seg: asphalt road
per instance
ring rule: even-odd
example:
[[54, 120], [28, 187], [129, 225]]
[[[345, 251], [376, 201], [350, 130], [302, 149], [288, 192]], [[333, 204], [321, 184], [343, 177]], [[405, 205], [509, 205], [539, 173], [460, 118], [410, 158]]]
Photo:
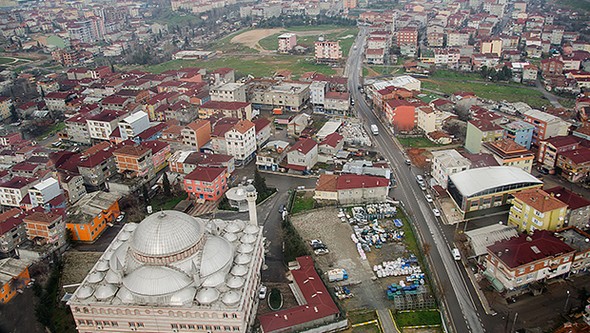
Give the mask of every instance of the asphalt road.
[[459, 332], [482, 332], [486, 331], [480, 319], [480, 313], [484, 313], [474, 300], [474, 294], [464, 276], [460, 263], [452, 259], [451, 252], [452, 246], [442, 230], [439, 222], [432, 212], [432, 207], [426, 201], [422, 192], [415, 181], [415, 174], [412, 168], [406, 167], [404, 162], [406, 158], [393, 139], [388, 133], [388, 129], [379, 121], [365, 101], [358, 88], [360, 84], [360, 74], [363, 56], [362, 52], [367, 32], [366, 28], [361, 28], [355, 46], [351, 51], [345, 71], [349, 79], [349, 88], [356, 101], [355, 108], [358, 117], [364, 120], [365, 126], [368, 132], [371, 124], [377, 124], [380, 134], [375, 137], [376, 145], [391, 164], [397, 180], [398, 186], [394, 191], [395, 197], [402, 200], [412, 219], [418, 228], [424, 242], [431, 245], [429, 256], [434, 273], [452, 327], [452, 331]]

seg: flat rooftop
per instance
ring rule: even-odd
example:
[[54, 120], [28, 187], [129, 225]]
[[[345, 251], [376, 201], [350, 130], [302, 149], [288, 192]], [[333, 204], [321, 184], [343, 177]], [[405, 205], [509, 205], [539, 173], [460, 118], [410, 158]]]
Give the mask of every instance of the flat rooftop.
[[590, 250], [590, 235], [576, 228], [569, 228], [561, 230], [555, 233], [555, 235], [578, 252], [584, 252]]

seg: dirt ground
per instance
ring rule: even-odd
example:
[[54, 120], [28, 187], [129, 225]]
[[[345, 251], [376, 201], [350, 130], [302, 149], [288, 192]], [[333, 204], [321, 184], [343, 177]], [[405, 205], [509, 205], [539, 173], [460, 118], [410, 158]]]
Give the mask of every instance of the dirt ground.
[[[91, 269], [98, 260], [102, 254], [102, 252], [82, 252], [74, 250], [64, 253], [64, 267], [61, 282], [62, 285], [81, 283]], [[75, 290], [68, 290], [68, 292], [72, 292]]]
[[[344, 307], [348, 310], [371, 308], [391, 308], [394, 304], [385, 298], [386, 285], [397, 282], [405, 277], [390, 277], [376, 280], [376, 276], [372, 269], [374, 265], [380, 264], [384, 261], [392, 260], [407, 254], [403, 243], [385, 243], [382, 249], [373, 249], [367, 255], [367, 260], [361, 260], [354, 243], [350, 237], [353, 231], [349, 223], [344, 223], [337, 217], [338, 209], [334, 206], [292, 216], [292, 222], [304, 240], [308, 242], [312, 239], [320, 239], [329, 248], [330, 252], [324, 255], [313, 255], [319, 268], [325, 272], [334, 268], [345, 268], [350, 278], [346, 281], [336, 283], [340, 285], [350, 285], [351, 290], [355, 297], [341, 301]], [[334, 287], [331, 282], [328, 287]]]
[[426, 166], [427, 153], [428, 153], [425, 149], [413, 148], [409, 148], [411, 149], [407, 149], [407, 153], [408, 157], [416, 167], [423, 168]]
[[273, 312], [268, 305], [268, 295], [271, 289], [275, 288], [279, 289], [283, 298], [283, 305], [281, 309], [286, 309], [298, 306], [297, 302], [288, 284], [284, 283], [264, 283], [268, 288], [267, 294], [267, 298], [259, 302], [258, 310], [257, 315], [259, 316], [268, 313]]
[[[270, 53], [271, 51], [266, 50], [258, 44], [259, 40], [272, 35], [283, 32], [288, 32], [288, 29], [280, 28], [273, 28], [271, 29], [258, 29], [250, 30], [235, 36], [231, 40], [232, 43], [242, 44], [242, 45], [264, 52]], [[318, 35], [326, 33], [326, 31], [314, 30], [308, 31], [302, 31], [292, 32], [299, 36], [311, 36]], [[331, 29], [330, 32], [338, 32], [344, 29]]]

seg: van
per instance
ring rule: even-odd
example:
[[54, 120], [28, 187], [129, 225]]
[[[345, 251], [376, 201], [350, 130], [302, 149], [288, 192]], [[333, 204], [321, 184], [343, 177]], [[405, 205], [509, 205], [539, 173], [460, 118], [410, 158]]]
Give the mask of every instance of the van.
[[423, 177], [421, 175], [417, 175], [416, 178], [417, 182], [419, 183], [423, 182]]
[[459, 251], [458, 248], [453, 248], [452, 251], [452, 253], [454, 260], [459, 261], [461, 260], [461, 256]]

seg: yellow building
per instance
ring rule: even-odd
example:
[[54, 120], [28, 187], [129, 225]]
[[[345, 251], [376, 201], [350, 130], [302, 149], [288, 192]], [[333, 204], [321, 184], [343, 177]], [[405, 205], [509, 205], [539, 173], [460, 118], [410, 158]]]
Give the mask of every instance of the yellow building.
[[23, 290], [31, 282], [28, 267], [31, 265], [32, 261], [28, 259], [5, 258], [0, 260], [0, 304], [8, 303], [14, 296], [16, 296], [19, 290]]
[[11, 115], [11, 110], [13, 103], [11, 99], [7, 97], [0, 96], [0, 120], [8, 119]]
[[517, 227], [521, 231], [548, 230], [553, 231], [561, 228], [564, 226], [567, 209], [567, 204], [566, 204], [539, 188], [525, 190], [515, 194], [509, 214], [508, 223]]

